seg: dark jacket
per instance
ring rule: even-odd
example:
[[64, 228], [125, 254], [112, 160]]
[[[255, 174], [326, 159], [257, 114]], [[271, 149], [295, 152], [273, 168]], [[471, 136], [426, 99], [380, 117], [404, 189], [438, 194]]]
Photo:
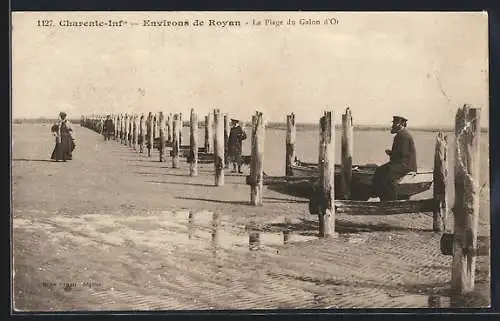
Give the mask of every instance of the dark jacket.
[[390, 159], [391, 166], [399, 167], [402, 172], [417, 172], [416, 151], [415, 145], [412, 135], [405, 129], [403, 129], [395, 135], [393, 143], [391, 152]]
[[228, 154], [231, 156], [236, 156], [241, 155], [242, 151], [242, 141], [246, 139], [247, 138], [246, 134], [240, 126], [236, 126], [231, 128], [228, 140]]
[[113, 134], [115, 130], [115, 127], [112, 120], [111, 119], [107, 119], [104, 121], [103, 128], [103, 133], [106, 134]]

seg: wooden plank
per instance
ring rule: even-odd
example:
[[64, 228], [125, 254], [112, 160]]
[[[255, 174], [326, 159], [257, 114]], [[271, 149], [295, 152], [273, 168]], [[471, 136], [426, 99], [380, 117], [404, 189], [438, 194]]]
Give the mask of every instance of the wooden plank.
[[264, 156], [265, 134], [265, 126], [262, 112], [256, 112], [254, 125], [252, 131], [252, 162], [251, 166], [252, 170], [251, 172], [253, 185], [252, 183], [251, 188], [251, 205], [261, 206], [263, 203], [263, 166]]
[[350, 199], [351, 194], [352, 178], [353, 150], [353, 123], [352, 116], [350, 108], [347, 108], [345, 114], [342, 115], [342, 128], [341, 151], [341, 169], [342, 173], [341, 175], [340, 186], [342, 199]]
[[[306, 181], [311, 183], [312, 184], [318, 181], [318, 177], [316, 176], [303, 177], [287, 176], [270, 176], [264, 175], [262, 181], [264, 186], [265, 185], [273, 185], [286, 184], [290, 182], [302, 181]], [[252, 176], [247, 174], [246, 178], [246, 182], [247, 186], [252, 184]]]
[[480, 146], [479, 142], [480, 136], [480, 110], [469, 105], [465, 105], [457, 111], [455, 129], [455, 164], [454, 168], [455, 186], [454, 221], [454, 231], [455, 235], [453, 249], [452, 276], [451, 283], [452, 291], [456, 293], [467, 293], [474, 291], [476, 263], [476, 257], [471, 254], [476, 250], [477, 240], [477, 232], [479, 213], [479, 170]]
[[335, 230], [335, 214], [334, 197], [335, 175], [335, 128], [333, 115], [333, 111], [325, 111], [323, 116], [320, 120], [320, 130], [319, 179], [320, 187], [319, 191], [321, 200], [319, 203], [320, 207], [319, 222], [319, 233], [320, 237], [332, 237], [336, 235]]
[[189, 176], [198, 176], [198, 149], [199, 151], [198, 142], [198, 126], [197, 115], [193, 107], [190, 114], [190, 151], [188, 156], [189, 170]]
[[224, 125], [223, 116], [219, 109], [215, 109], [214, 112], [214, 159], [215, 181], [215, 186], [224, 186]]
[[433, 197], [436, 201], [438, 205], [433, 213], [433, 231], [440, 232], [446, 230], [446, 223], [448, 206], [446, 190], [448, 175], [447, 152], [447, 137], [441, 132], [439, 132], [436, 139], [434, 160], [433, 183]]
[[416, 213], [434, 212], [436, 205], [435, 199], [426, 199], [424, 200], [404, 200], [400, 201], [378, 202], [355, 201], [347, 200], [336, 200], [335, 205], [336, 213], [340, 213], [350, 215], [394, 215]]
[[[490, 237], [486, 236], [477, 236], [477, 245], [476, 249], [472, 249], [472, 256], [490, 256], [490, 246], [491, 241]], [[445, 233], [441, 236], [440, 243], [440, 250], [443, 255], [453, 256], [453, 246], [455, 235], [452, 233]]]
[[292, 176], [293, 174], [292, 165], [295, 159], [296, 152], [295, 150], [296, 134], [295, 115], [296, 114], [292, 113], [287, 116], [287, 121], [286, 144], [286, 159], [285, 170], [286, 176]]

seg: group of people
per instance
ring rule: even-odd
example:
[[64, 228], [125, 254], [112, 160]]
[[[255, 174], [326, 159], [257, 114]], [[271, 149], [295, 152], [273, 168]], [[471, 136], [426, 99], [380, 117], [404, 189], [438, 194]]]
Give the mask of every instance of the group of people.
[[[400, 179], [409, 173], [417, 171], [416, 150], [413, 138], [406, 128], [407, 126], [407, 119], [400, 116], [393, 116], [391, 134], [395, 134], [391, 149], [385, 150], [390, 160], [385, 164], [378, 167], [375, 173], [372, 186], [373, 186], [374, 195], [379, 195], [380, 201], [388, 201], [398, 199], [397, 190], [397, 186]], [[72, 154], [75, 148], [75, 141], [73, 128], [65, 112], [60, 112], [58, 121], [51, 127], [51, 131], [55, 137], [55, 146], [50, 159], [57, 161], [67, 161], [72, 159]], [[240, 121], [236, 119], [231, 119], [231, 127], [226, 150], [228, 160], [232, 165], [232, 172], [242, 173], [242, 142], [246, 140], [247, 136], [244, 130], [240, 125]], [[103, 135], [105, 140], [109, 140], [116, 135], [115, 125], [109, 114], [105, 119], [101, 119], [93, 125]], [[82, 126], [86, 120], [82, 118]]]

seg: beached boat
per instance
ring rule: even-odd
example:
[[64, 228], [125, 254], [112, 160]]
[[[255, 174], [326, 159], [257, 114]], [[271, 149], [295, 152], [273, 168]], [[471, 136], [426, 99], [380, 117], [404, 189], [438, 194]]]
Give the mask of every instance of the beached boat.
[[[366, 165], [353, 165], [352, 172], [351, 199], [356, 200], [367, 200], [371, 197], [377, 197], [372, 188], [372, 183], [377, 164], [368, 164]], [[408, 199], [412, 196], [427, 191], [431, 187], [433, 179], [433, 170], [420, 169], [415, 173], [410, 173], [405, 176], [399, 181], [398, 190], [398, 198], [403, 199]], [[292, 177], [298, 178], [303, 177], [304, 179], [309, 178], [310, 183], [317, 183], [318, 171], [318, 163], [309, 163], [296, 160], [292, 165]], [[341, 165], [335, 165], [335, 181], [339, 182], [341, 178]], [[304, 184], [299, 184], [300, 180], [289, 185], [295, 185], [300, 186], [301, 194], [303, 193]], [[317, 178], [311, 182], [311, 177]], [[310, 190], [314, 193], [314, 186]]]

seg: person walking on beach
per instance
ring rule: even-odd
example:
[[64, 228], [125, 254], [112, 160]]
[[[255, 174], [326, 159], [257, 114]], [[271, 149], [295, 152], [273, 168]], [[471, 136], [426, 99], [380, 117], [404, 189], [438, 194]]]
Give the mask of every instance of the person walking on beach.
[[242, 161], [242, 156], [241, 158], [242, 150], [242, 143], [247, 137], [245, 131], [241, 128], [239, 120], [235, 119], [231, 119], [231, 128], [228, 140], [228, 154], [229, 160], [233, 165], [233, 170], [230, 172], [234, 173], [238, 170], [238, 173], [242, 173], [241, 169]]
[[373, 181], [374, 194], [379, 196], [381, 201], [389, 201], [398, 199], [397, 190], [397, 186], [400, 179], [409, 173], [417, 171], [416, 150], [414, 140], [412, 136], [406, 129], [407, 123], [407, 119], [400, 116], [393, 116], [391, 134], [396, 134], [393, 141], [392, 149], [386, 150], [386, 154], [391, 158], [389, 162], [377, 168]]
[[65, 162], [72, 159], [72, 153], [75, 147], [75, 145], [73, 133], [73, 129], [71, 123], [67, 118], [67, 114], [64, 112], [60, 112], [58, 121], [50, 128], [56, 140], [54, 149], [51, 156], [51, 160], [59, 161], [61, 160]]
[[105, 141], [109, 141], [112, 136], [114, 135], [115, 127], [110, 115], [107, 115], [107, 116], [103, 124], [103, 133], [104, 139]]

